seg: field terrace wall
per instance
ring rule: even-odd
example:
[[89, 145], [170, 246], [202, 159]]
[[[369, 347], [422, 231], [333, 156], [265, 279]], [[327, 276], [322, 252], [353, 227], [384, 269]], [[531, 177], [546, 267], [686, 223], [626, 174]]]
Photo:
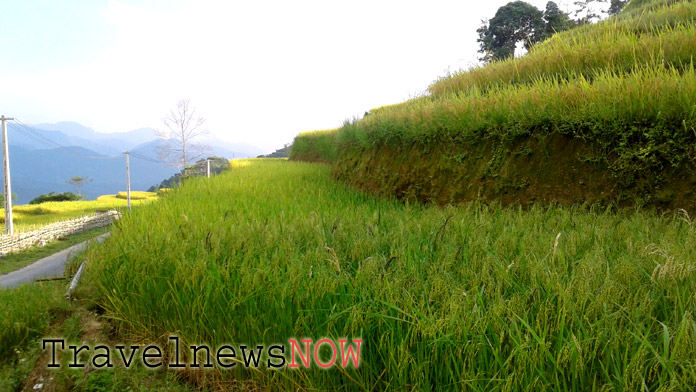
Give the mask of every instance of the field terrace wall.
[[12, 252], [15, 252], [35, 246], [42, 246], [51, 241], [68, 235], [75, 234], [92, 229], [104, 227], [110, 224], [119, 217], [119, 212], [115, 210], [111, 210], [106, 212], [54, 223], [43, 226], [35, 230], [17, 233], [10, 235], [0, 235], [0, 257], [4, 256]]
[[510, 142], [487, 140], [475, 146], [460, 146], [444, 143], [395, 147], [385, 145], [370, 149], [348, 148], [333, 165], [334, 176], [340, 181], [375, 194], [407, 201], [446, 205], [473, 200], [494, 201], [506, 205], [528, 206], [536, 203], [570, 205], [586, 205], [652, 206], [662, 209], [684, 209], [690, 213], [696, 212], [696, 168], [666, 169], [662, 174], [660, 183], [651, 182], [642, 187], [635, 185], [626, 188], [613, 175], [607, 165], [582, 159], [594, 153], [595, 146], [567, 136], [556, 134], [521, 138]]

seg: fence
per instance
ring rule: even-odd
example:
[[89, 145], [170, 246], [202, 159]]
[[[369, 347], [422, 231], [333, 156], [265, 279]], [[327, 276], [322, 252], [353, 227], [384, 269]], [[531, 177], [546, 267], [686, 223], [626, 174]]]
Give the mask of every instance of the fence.
[[106, 212], [54, 223], [43, 226], [38, 229], [30, 231], [17, 233], [12, 235], [0, 235], [0, 258], [12, 252], [18, 251], [35, 246], [43, 246], [48, 242], [58, 238], [92, 229], [103, 227], [108, 225], [115, 219], [119, 218], [119, 212], [114, 210]]

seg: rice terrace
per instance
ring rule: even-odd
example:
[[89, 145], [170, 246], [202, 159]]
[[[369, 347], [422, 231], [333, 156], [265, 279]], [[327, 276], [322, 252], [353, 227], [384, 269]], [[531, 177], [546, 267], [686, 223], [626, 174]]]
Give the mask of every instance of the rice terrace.
[[[532, 46], [526, 54], [451, 73], [434, 81], [425, 93], [401, 103], [378, 107], [336, 129], [302, 132], [294, 138], [289, 158], [234, 159], [218, 176], [188, 178], [161, 195], [142, 193], [142, 201], [111, 225], [109, 238], [88, 248], [67, 265], [65, 276], [71, 279], [82, 261], [88, 260], [73, 302], [62, 298], [69, 279], [0, 290], [0, 391], [32, 390], [369, 391], [696, 391], [696, 13], [696, 2], [679, 0], [630, 0], [617, 15], [555, 33]], [[32, 209], [60, 208], [55, 204], [17, 207], [34, 225], [40, 218]], [[121, 203], [123, 194], [87, 203]]]

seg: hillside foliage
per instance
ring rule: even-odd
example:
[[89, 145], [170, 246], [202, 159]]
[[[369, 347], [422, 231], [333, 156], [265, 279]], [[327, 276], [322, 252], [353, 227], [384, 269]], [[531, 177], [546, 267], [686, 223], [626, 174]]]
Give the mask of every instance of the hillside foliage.
[[[696, 154], [696, 73], [692, 57], [696, 52], [696, 2], [660, 0], [636, 5], [631, 2], [619, 16], [557, 34], [532, 48], [526, 56], [455, 73], [432, 84], [428, 94], [403, 103], [384, 107], [357, 121], [349, 122], [329, 137], [323, 133], [299, 135], [295, 141], [299, 149], [295, 159], [333, 161], [337, 176], [364, 188], [404, 197], [418, 193], [423, 200], [456, 201], [481, 193], [500, 200], [502, 192], [537, 192], [547, 201], [567, 202], [563, 195], [553, 195], [554, 178], [536, 183], [535, 177], [544, 177], [544, 173], [524, 173], [532, 178], [522, 178], [510, 170], [543, 161], [554, 154], [573, 155], [574, 160], [564, 163], [565, 172], [580, 171], [602, 177], [603, 194], [594, 198], [630, 204], [656, 204], [678, 208], [696, 207], [691, 196], [670, 197], [684, 190], [672, 180], [683, 177], [685, 190], [696, 183], [694, 158]], [[402, 162], [413, 171], [396, 186], [389, 183], [388, 173], [406, 169], [394, 166], [383, 168], [384, 176], [377, 172], [386, 161]], [[425, 177], [454, 176], [464, 182], [450, 181], [452, 188], [474, 184], [479, 190], [460, 197], [456, 191]], [[590, 179], [578, 177], [561, 187], [578, 189]], [[417, 154], [438, 151], [427, 167]], [[543, 150], [548, 145], [567, 150]]]
[[83, 195], [75, 194], [71, 192], [66, 192], [55, 194], [53, 191], [48, 194], [43, 194], [31, 200], [29, 204], [33, 205], [53, 201], [59, 202], [62, 201], [75, 201], [82, 200], [85, 198]]
[[216, 175], [229, 168], [229, 161], [224, 158], [213, 156], [204, 159], [200, 159], [193, 164], [187, 167], [181, 172], [176, 173], [167, 179], [163, 180], [160, 184], [154, 185], [148, 189], [148, 192], [156, 192], [160, 189], [172, 188], [177, 186], [186, 178], [198, 177], [207, 175], [208, 159], [210, 162], [210, 175]]

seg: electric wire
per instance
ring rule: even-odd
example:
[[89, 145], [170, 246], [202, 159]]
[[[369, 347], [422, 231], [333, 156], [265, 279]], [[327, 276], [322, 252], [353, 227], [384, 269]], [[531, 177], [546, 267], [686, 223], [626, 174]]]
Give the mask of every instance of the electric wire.
[[[88, 155], [65, 146], [41, 134], [41, 132], [15, 118], [15, 122], [20, 128], [14, 127], [21, 133], [34, 140], [43, 144], [43, 145], [61, 149], [71, 154], [89, 159], [116, 159], [121, 155], [105, 156], [98, 156]], [[21, 129], [25, 130], [23, 133]]]
[[[68, 153], [88, 159], [116, 159], [122, 157], [124, 153], [110, 156], [98, 156], [88, 155], [72, 149], [61, 144], [51, 139], [46, 136], [42, 135], [41, 130], [38, 130], [30, 126], [15, 118], [15, 127], [11, 128], [27, 137], [37, 142], [46, 147], [53, 148], [58, 148], [64, 150]], [[130, 156], [135, 158], [153, 163], [166, 164], [165, 161], [156, 159], [134, 152], [129, 152]]]

